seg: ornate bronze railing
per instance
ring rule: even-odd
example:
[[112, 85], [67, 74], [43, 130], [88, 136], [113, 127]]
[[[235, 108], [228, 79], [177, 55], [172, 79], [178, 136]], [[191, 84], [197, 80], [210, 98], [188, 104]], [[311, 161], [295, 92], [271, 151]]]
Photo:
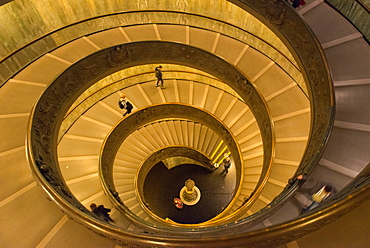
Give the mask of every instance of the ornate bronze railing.
[[[151, 122], [169, 118], [176, 118], [185, 119], [200, 123], [212, 129], [224, 142], [231, 152], [237, 175], [235, 184], [239, 189], [240, 179], [243, 170], [242, 165], [243, 165], [239, 147], [234, 137], [228, 128], [222, 124], [223, 123], [210, 113], [188, 105], [177, 103], [165, 103], [167, 104], [153, 105], [149, 106], [134, 112], [119, 122], [107, 136], [102, 147], [99, 165], [100, 176], [105, 192], [113, 199], [115, 199], [111, 193], [117, 191], [114, 184], [113, 175], [113, 166], [115, 158], [120, 146], [129, 135], [134, 131]], [[115, 205], [118, 207], [123, 203], [115, 201]]]
[[[64, 118], [61, 128], [60, 128], [58, 141], [60, 141], [71, 126], [75, 123], [77, 119], [92, 107], [97, 102], [111, 95], [116, 93], [118, 91], [131, 86], [136, 85], [138, 81], [142, 84], [149, 81], [139, 81], [142, 79], [139, 77], [146, 75], [134, 75], [135, 81], [126, 83], [126, 80], [130, 82], [131, 77], [120, 80], [112, 83], [102, 88], [90, 95], [85, 99], [78, 104], [72, 109], [70, 109], [68, 113]], [[204, 78], [204, 82], [200, 82], [192, 79], [193, 82], [205, 84], [211, 81], [211, 85], [214, 82], [223, 83], [219, 80], [203, 75], [197, 75], [198, 77], [201, 76]], [[181, 82], [183, 74], [188, 74], [195, 75], [192, 73], [181, 71], [177, 71], [174, 73], [180, 73], [179, 77], [174, 78], [170, 78], [166, 77], [165, 81], [175, 79]], [[227, 93], [239, 98], [239, 96], [235, 96], [235, 92], [227, 92]], [[143, 73], [153, 75], [152, 71], [148, 72]], [[171, 71], [166, 70], [167, 76]], [[211, 87], [216, 87], [215, 85]], [[220, 89], [225, 90], [226, 89]]]
[[[122, 244], [128, 243], [136, 245], [147, 246], [198, 247], [207, 242], [207, 247], [239, 246], [249, 244], [260, 246], [284, 243], [289, 240], [295, 239], [306, 232], [310, 232], [313, 226], [320, 225], [341, 214], [343, 209], [339, 207], [338, 212], [325, 214], [313, 214], [309, 221], [303, 219], [251, 232], [245, 232], [244, 228], [236, 229], [226, 237], [222, 229], [234, 224], [229, 224], [213, 228], [199, 229], [195, 238], [194, 230], [188, 231], [183, 230], [168, 232], [174, 236], [170, 237], [158, 234], [122, 232], [109, 225], [105, 226], [95, 219], [70, 193], [60, 176], [56, 154], [56, 143], [58, 130], [63, 115], [79, 94], [95, 81], [119, 69], [140, 63], [161, 62], [174, 62], [191, 66], [204, 70], [228, 82], [253, 110], [261, 129], [267, 132], [263, 134], [265, 157], [265, 161], [270, 161], [271, 151], [271, 143], [265, 148], [266, 142], [272, 142], [272, 131], [268, 114], [258, 107], [261, 103], [259, 96], [243, 75], [234, 70], [229, 64], [218, 60], [211, 55], [200, 50], [183, 45], [173, 44], [165, 42], [144, 42], [130, 44], [101, 51], [94, 55], [94, 59], [89, 58], [75, 64], [67, 71], [58, 77], [47, 89], [36, 106], [32, 115], [31, 126], [27, 144], [29, 159], [38, 182], [65, 213], [76, 221], [85, 225], [97, 232]], [[250, 0], [236, 1], [230, 1], [247, 10], [263, 21], [283, 39], [295, 55], [303, 71], [304, 76], [309, 86], [312, 113], [312, 129], [308, 146], [300, 167], [303, 170], [310, 171], [316, 164], [322, 152], [333, 121], [332, 113], [334, 102], [331, 80], [323, 54], [317, 41], [296, 13], [286, 5], [285, 1], [264, 0], [260, 1]], [[346, 204], [353, 205], [364, 200], [363, 189], [367, 189], [368, 185], [362, 188], [354, 190], [351, 199], [342, 200], [336, 204]], [[295, 188], [288, 188], [283, 194], [291, 195]], [[234, 225], [242, 227], [245, 221], [242, 220]], [[146, 53], [142, 51], [160, 51], [161, 53]], [[330, 211], [332, 205], [324, 209]], [[162, 53], [164, 51], [172, 51], [172, 53]]]
[[363, 35], [366, 39], [369, 44], [370, 41], [370, 6], [365, 3], [364, 1], [360, 0], [325, 0], [325, 2], [335, 9], [351, 22]]
[[[132, 84], [126, 84], [119, 81], [108, 85], [100, 90], [103, 92], [95, 92], [87, 97], [86, 101], [82, 101], [71, 110], [69, 112], [64, 119], [62, 126], [60, 130], [58, 140], [60, 141], [64, 134], [77, 119], [81, 115], [85, 112], [95, 103], [103, 98], [115, 93], [115, 92], [123, 87], [128, 87]], [[242, 214], [246, 211], [245, 209], [251, 206], [257, 199], [260, 193], [263, 188], [262, 185], [264, 185], [268, 178], [268, 174], [266, 172], [268, 168], [272, 169], [270, 164], [267, 168], [266, 165], [262, 174], [263, 176], [258, 184], [260, 186], [256, 188], [254, 196], [248, 199], [248, 204], [244, 204], [241, 208], [231, 214], [224, 210], [219, 217], [224, 216], [224, 218], [210, 221], [214, 225], [228, 221], [234, 221], [239, 219]], [[229, 89], [228, 93], [240, 98], [236, 93]], [[207, 82], [212, 79], [215, 80], [215, 79], [206, 76]], [[137, 79], [133, 81], [137, 84]], [[237, 196], [234, 201], [238, 200]], [[168, 75], [168, 71], [166, 71], [166, 75]], [[229, 207], [233, 207], [231, 203]], [[125, 207], [122, 211], [127, 209]], [[222, 87], [225, 88], [225, 86]]]
[[[73, 65], [66, 72], [61, 75], [49, 86], [41, 97], [33, 112], [29, 137], [28, 141], [30, 162], [32, 161], [40, 182], [59, 206], [65, 207], [69, 204], [71, 208], [63, 209], [67, 214], [75, 208], [90, 214], [73, 196], [69, 191], [61, 177], [56, 156], [56, 144], [58, 129], [61, 123], [62, 118], [78, 95], [93, 83], [103, 77], [125, 67], [139, 63], [162, 62], [173, 62], [192, 66], [206, 71], [224, 80], [239, 94], [248, 105], [253, 106], [253, 111], [259, 123], [264, 129], [263, 136], [264, 142], [265, 164], [269, 165], [271, 154], [271, 136], [272, 130], [269, 123], [270, 119], [261, 98], [257, 92], [240, 73], [228, 64], [213, 55], [195, 48], [167, 42], [139, 42], [103, 50]], [[61, 204], [62, 199], [68, 203]], [[157, 51], [157, 56], [152, 55]], [[162, 52], [168, 50], [167, 54]]]
[[[44, 28], [44, 32], [42, 36], [38, 37], [33, 32], [25, 33], [18, 33], [10, 28], [5, 30], [0, 34], [0, 38], [10, 39], [8, 43], [5, 43], [0, 55], [0, 87], [7, 81], [27, 66], [45, 54], [51, 52], [61, 46], [67, 44], [72, 41], [98, 32], [124, 26], [147, 24], [152, 24], [153, 22], [148, 20], [144, 20], [139, 17], [135, 19], [135, 16], [145, 15], [157, 19], [159, 23], [165, 24], [166, 23], [182, 25], [181, 19], [187, 19], [192, 20], [187, 25], [195, 27], [200, 24], [211, 22], [217, 23], [213, 28], [212, 32], [221, 33], [228, 32], [228, 35], [240, 40], [248, 33], [248, 46], [255, 47], [267, 56], [284, 63], [278, 64], [287, 71], [291, 71], [292, 76], [297, 82], [297, 75], [299, 72], [294, 62], [272, 44], [236, 25], [228, 22], [197, 14], [170, 10], [164, 12], [155, 10], [133, 11], [125, 11], [123, 10], [117, 13], [111, 13], [82, 19], [76, 22], [79, 17], [71, 16], [69, 20], [67, 15], [64, 17], [70, 22], [68, 25], [54, 29], [54, 27], [45, 27], [42, 19], [37, 17], [33, 17], [35, 20], [40, 21], [40, 27]], [[21, 17], [14, 23], [12, 17], [5, 21], [4, 26], [13, 24], [20, 25], [29, 23], [27, 16], [24, 21]], [[18, 18], [23, 10], [16, 7], [12, 10]], [[14, 32], [20, 36], [16, 37], [17, 41], [24, 41], [20, 45], [12, 39], [15, 37]], [[16, 29], [23, 29], [21, 25], [13, 28]], [[208, 30], [207, 26], [198, 28]], [[46, 11], [51, 13], [50, 9], [46, 8]], [[136, 21], [131, 23], [132, 19]], [[259, 44], [261, 41], [264, 45]]]
[[143, 190], [144, 181], [148, 173], [152, 167], [161, 161], [167, 158], [176, 157], [183, 157], [192, 159], [196, 161], [201, 165], [212, 172], [215, 168], [216, 169], [213, 165], [211, 159], [204, 154], [189, 146], [171, 145], [172, 146], [167, 146], [160, 149], [155, 152], [147, 157], [141, 164], [138, 170], [137, 174], [137, 178], [135, 181], [135, 186], [139, 192], [138, 194], [144, 203], [146, 203]]

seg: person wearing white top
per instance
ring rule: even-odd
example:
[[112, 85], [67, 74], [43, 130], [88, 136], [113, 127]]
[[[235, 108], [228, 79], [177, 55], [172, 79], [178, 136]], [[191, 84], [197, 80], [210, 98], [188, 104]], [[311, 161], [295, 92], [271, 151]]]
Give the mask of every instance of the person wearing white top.
[[312, 201], [313, 201], [312, 204], [307, 207], [308, 208], [303, 209], [302, 213], [305, 213], [313, 209], [319, 205], [322, 202], [328, 198], [331, 193], [332, 193], [333, 189], [331, 186], [327, 185], [325, 185], [318, 191], [315, 193], [311, 195]]

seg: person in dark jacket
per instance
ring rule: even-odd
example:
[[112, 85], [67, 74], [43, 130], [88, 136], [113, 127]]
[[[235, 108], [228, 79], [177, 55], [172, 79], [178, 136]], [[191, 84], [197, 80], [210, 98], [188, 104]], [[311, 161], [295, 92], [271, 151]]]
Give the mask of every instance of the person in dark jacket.
[[109, 215], [109, 212], [111, 212], [111, 209], [105, 208], [104, 205], [100, 205], [98, 206], [94, 203], [93, 202], [90, 206], [91, 212], [93, 213], [100, 218], [108, 222], [114, 222]]
[[292, 4], [292, 5], [294, 8], [298, 8], [299, 6], [304, 5], [306, 4], [304, 0], [291, 0]]
[[163, 75], [161, 70], [162, 68], [161, 64], [160, 66], [156, 67], [155, 70], [155, 75], [157, 79], [156, 86], [157, 87], [159, 87], [160, 86], [159, 83], [161, 83], [161, 88], [162, 86], [163, 88]]
[[231, 166], [231, 162], [229, 157], [225, 157], [227, 158], [224, 158], [222, 164], [224, 166], [224, 170], [220, 173], [223, 175], [224, 175], [228, 174], [228, 170]]
[[126, 115], [131, 113], [133, 108], [132, 104], [128, 101], [127, 100], [125, 95], [122, 95], [119, 100], [118, 104], [121, 109], [126, 109], [126, 112], [122, 115], [125, 117]]

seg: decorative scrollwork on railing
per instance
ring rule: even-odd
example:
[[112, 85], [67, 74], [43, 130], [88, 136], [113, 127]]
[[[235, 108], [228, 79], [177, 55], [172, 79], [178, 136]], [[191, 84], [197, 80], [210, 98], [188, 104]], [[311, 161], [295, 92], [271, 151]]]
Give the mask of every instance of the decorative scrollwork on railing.
[[284, 8], [284, 2], [280, 1], [261, 0], [261, 9], [262, 13], [267, 20], [273, 23], [278, 27], [282, 26], [284, 22], [286, 14], [286, 8]]
[[[165, 62], [183, 64], [203, 70], [227, 82], [243, 99], [251, 108], [261, 129], [263, 129], [264, 163], [269, 163], [272, 156], [272, 130], [269, 116], [259, 95], [247, 81], [243, 75], [232, 66], [219, 58], [202, 50], [188, 46], [167, 42], [153, 41], [151, 42], [137, 42], [103, 50], [76, 63], [63, 73], [47, 88], [34, 109], [31, 119], [31, 125], [27, 146], [27, 151], [37, 180], [64, 212], [76, 221], [89, 226], [97, 225], [98, 221], [91, 222], [88, 218], [81, 216], [75, 212], [89, 212], [72, 195], [61, 178], [56, 155], [56, 141], [61, 120], [77, 96], [95, 81], [120, 69], [143, 63], [161, 63]], [[334, 99], [330, 75], [319, 44], [299, 16], [293, 9], [277, 0], [229, 0], [248, 10], [263, 21], [283, 39], [293, 52], [302, 70], [308, 86], [313, 114], [310, 140], [301, 165], [301, 169], [310, 170], [317, 162], [322, 152], [333, 121], [333, 112]], [[159, 243], [164, 246], [179, 246], [198, 247], [206, 242], [211, 245], [217, 247], [250, 245], [250, 247], [261, 247], [274, 244], [281, 244], [294, 239], [329, 221], [324, 218], [314, 214], [308, 220], [300, 220], [250, 232], [245, 232], [235, 233], [225, 236], [222, 227], [218, 229], [199, 230], [196, 237], [189, 239], [182, 238], [184, 234], [193, 234], [174, 230], [172, 235], [182, 235], [179, 239], [173, 238], [166, 240], [165, 235], [159, 237], [144, 234], [132, 235], [131, 233], [119, 232], [115, 229], [99, 227], [94, 230], [122, 244], [130, 243], [145, 246]], [[358, 194], [361, 190], [356, 188], [351, 202], [347, 199], [341, 200], [343, 206], [352, 206], [363, 200], [369, 194]], [[332, 213], [328, 214], [330, 220], [342, 214], [344, 210], [342, 206]], [[334, 210], [330, 204], [324, 211]], [[274, 9], [277, 4], [281, 5], [279, 10]], [[145, 120], [146, 112], [142, 117], [139, 121]], [[245, 223], [241, 221], [236, 224], [241, 226]], [[249, 220], [254, 221], [252, 216]]]
[[370, 29], [368, 24], [370, 21], [370, 4], [368, 1], [360, 0], [325, 0], [326, 4], [327, 3], [336, 10], [342, 15], [346, 17], [363, 35], [367, 42], [370, 43]]
[[347, 185], [339, 192], [337, 193], [332, 197], [326, 201], [325, 200], [321, 206], [323, 206], [328, 205], [335, 201], [348, 197], [351, 193], [366, 186], [366, 185], [370, 184], [370, 164], [369, 164], [356, 176], [357, 177], [353, 180]]
[[245, 0], [227, 0], [252, 13], [269, 27], [279, 36], [290, 49], [300, 65], [307, 84], [312, 113], [312, 124], [310, 137], [305, 154], [302, 159], [300, 166], [300, 170], [311, 171], [318, 161], [325, 146], [326, 140], [333, 125], [334, 117], [334, 96], [332, 82], [327, 63], [325, 59], [320, 45], [315, 37], [307, 27], [298, 14], [283, 1], [277, 0], [265, 0], [261, 1]]
[[[264, 154], [264, 166], [269, 166], [272, 155], [272, 128], [268, 112], [260, 95], [240, 72], [223, 60], [212, 54], [197, 48], [169, 42], [155, 41], [148, 42], [135, 42], [102, 50], [75, 63], [54, 80], [48, 87], [35, 106], [32, 112], [27, 145], [28, 156], [38, 181], [58, 206], [69, 216], [77, 222], [85, 224], [86, 220], [79, 217], [75, 210], [82, 211], [93, 219], [94, 217], [71, 193], [62, 178], [59, 167], [56, 150], [58, 131], [63, 118], [70, 107], [80, 94], [95, 82], [102, 78], [119, 70], [144, 63], [172, 63], [194, 67], [212, 74], [222, 80], [235, 90], [251, 109], [259, 126], [264, 128], [262, 134]], [[148, 111], [152, 111], [156, 108], [152, 108], [138, 112], [135, 122], [142, 123], [147, 120]], [[228, 130], [222, 129], [217, 132], [222, 136], [227, 136]], [[230, 149], [237, 149], [228, 138], [226, 142], [230, 145]], [[106, 230], [104, 234], [110, 236], [118, 236]], [[126, 216], [133, 222], [137, 221], [133, 216]], [[112, 150], [106, 157], [115, 156]], [[241, 158], [233, 159], [240, 165]], [[113, 196], [117, 192], [109, 189]], [[170, 117], [172, 113], [164, 110]], [[120, 235], [128, 235], [123, 231]], [[183, 118], [188, 117], [183, 113]]]

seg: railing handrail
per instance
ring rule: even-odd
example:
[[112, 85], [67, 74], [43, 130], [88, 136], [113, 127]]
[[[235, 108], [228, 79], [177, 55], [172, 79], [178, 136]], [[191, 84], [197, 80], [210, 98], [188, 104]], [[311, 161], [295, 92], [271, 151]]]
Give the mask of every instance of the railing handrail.
[[[221, 218], [223, 219], [208, 221], [213, 224], [211, 225], [216, 225], [217, 223], [221, 223], [227, 221], [231, 221], [239, 218], [237, 217], [243, 214], [241, 213], [246, 210], [244, 210], [246, 206], [244, 204], [244, 206], [236, 211], [232, 214], [226, 217]], [[253, 205], [251, 204], [256, 201], [259, 195], [260, 190], [258, 190], [256, 195], [255, 193], [252, 198], [250, 198], [248, 202], [248, 206], [249, 206]], [[102, 89], [106, 88], [113, 84], [119, 83], [123, 80], [119, 80], [107, 85], [103, 88]], [[111, 95], [115, 93], [116, 92], [112, 92], [108, 94], [103, 96], [99, 94], [100, 97], [103, 98]], [[84, 101], [82, 101], [73, 108], [75, 109], [79, 107], [79, 106], [84, 104]], [[204, 82], [193, 80], [193, 81], [197, 83], [204, 84]], [[71, 109], [66, 116], [63, 118], [67, 118], [70, 113], [72, 113]], [[74, 122], [68, 122], [68, 126], [72, 126]], [[223, 211], [221, 215], [223, 216], [225, 215], [227, 211]], [[220, 80], [212, 77], [212, 79], [222, 82]], [[208, 76], [203, 74], [201, 75], [206, 77], [207, 78], [211, 78]], [[148, 74], [148, 73], [152, 74], [152, 72], [146, 72], [142, 74]], [[95, 92], [91, 95], [87, 97], [90, 97], [98, 92]], [[211, 85], [211, 87], [217, 88], [219, 87], [215, 86]], [[168, 78], [165, 80], [170, 80], [173, 78]], [[243, 100], [238, 98], [238, 100], [244, 102]], [[228, 94], [233, 95], [235, 95], [228, 92], [227, 91]], [[133, 85], [129, 85], [131, 86], [126, 86], [128, 87], [135, 86]], [[60, 139], [64, 136], [60, 136], [59, 139]], [[133, 213], [129, 212], [130, 216], [131, 215]], [[267, 180], [267, 176], [266, 178], [262, 180]], [[132, 77], [131, 76], [127, 78], [128, 79]], [[140, 82], [142, 83], [146, 83], [146, 81], [144, 82]], [[87, 108], [85, 112], [88, 110]], [[138, 75], [133, 75], [136, 76]]]
[[[72, 109], [68, 112], [64, 118], [65, 119], [76, 109], [83, 105], [84, 102], [89, 98], [98, 93], [99, 92], [95, 92], [89, 96], [78, 104]], [[69, 122], [68, 125], [62, 135], [60, 133], [59, 138], [59, 142], [67, 132], [71, 126], [75, 123], [78, 117], [75, 117], [75, 120]], [[101, 89], [100, 90], [104, 89], [111, 86], [111, 85], [121, 83], [122, 81], [123, 80], [131, 78], [136, 76], [138, 75], [134, 75], [127, 78], [115, 81], [108, 85], [107, 85]], [[117, 92], [110, 92], [109, 94], [105, 95], [99, 100], [101, 100], [107, 97], [116, 93]], [[133, 86], [137, 84], [142, 84], [150, 82], [151, 81], [141, 81], [143, 82], [132, 84], [134, 85], [126, 86], [129, 87]], [[181, 81], [182, 79], [174, 78], [169, 77], [169, 78], [164, 79], [164, 81], [167, 81], [175, 79]], [[94, 106], [89, 106], [88, 108], [83, 110], [83, 112], [79, 115], [81, 115], [87, 111]], [[201, 84], [205, 84], [204, 82], [193, 80], [193, 82]], [[209, 86], [220, 90], [224, 89], [220, 89], [216, 86], [212, 85]], [[153, 72], [145, 72], [142, 74], [153, 74]], [[226, 93], [234, 96], [235, 97], [231, 92], [226, 92]], [[221, 82], [219, 79], [212, 78], [212, 79]], [[201, 75], [207, 78], [211, 78], [206, 75]], [[126, 87], [123, 87], [119, 90], [122, 90]], [[238, 98], [239, 101], [242, 101], [242, 99]], [[186, 72], [192, 74], [194, 74], [190, 72]], [[183, 80], [187, 80], [185, 79], [183, 79]]]
[[[163, 104], [158, 104], [145, 107], [134, 112], [124, 119], [121, 120], [111, 131], [106, 137], [102, 146], [99, 162], [99, 174], [104, 187], [103, 187], [107, 195], [110, 195], [116, 191], [113, 179], [113, 162], [120, 145], [128, 137], [131, 132], [156, 120], [161, 120], [161, 118], [174, 118], [187, 119], [193, 121], [199, 122], [211, 128], [224, 142], [231, 152], [234, 159], [234, 164], [238, 175], [235, 182], [236, 188], [240, 188], [240, 175], [243, 175], [243, 164], [240, 149], [234, 137], [229, 129], [215, 116], [210, 113], [190, 105], [179, 103], [165, 103]], [[227, 211], [236, 199], [234, 199], [224, 211]], [[115, 205], [119, 206], [120, 202], [112, 201]], [[233, 191], [233, 195], [237, 195], [237, 191]], [[111, 199], [115, 199], [114, 197], [110, 197]]]
[[370, 15], [370, 7], [363, 2], [362, 0], [355, 0], [358, 4], [359, 2], [359, 6], [360, 4]]
[[[55, 35], [57, 37], [59, 32], [63, 32], [67, 29], [75, 26], [92, 20], [97, 19], [125, 14], [143, 12], [140, 10], [135, 10], [133, 11], [129, 11], [114, 13], [105, 14], [98, 16], [96, 16], [78, 21], [45, 33], [42, 36], [35, 39], [26, 41], [26, 44], [24, 44], [10, 52], [0, 59], [0, 64], [6, 61], [17, 54], [22, 52], [22, 50], [32, 50], [31, 46], [39, 42], [43, 42], [44, 39], [46, 44], [49, 39], [53, 40]], [[166, 10], [167, 11], [159, 10], [145, 10], [145, 12], [157, 12], [161, 13], [163, 12], [176, 13], [197, 16], [217, 22], [225, 24], [242, 31], [248, 33], [257, 39], [261, 40], [261, 38], [254, 34], [234, 24], [228, 22], [203, 15], [178, 11]], [[267, 42], [268, 41], [263, 40], [264, 43], [271, 47], [283, 57], [287, 59], [290, 63], [296, 67], [295, 63], [277, 49], [274, 45]], [[34, 61], [40, 58], [40, 55], [36, 55], [35, 57], [32, 57], [32, 59], [21, 66], [18, 70], [20, 70], [24, 68]], [[57, 46], [55, 47], [47, 48], [43, 47], [43, 49], [47, 49], [43, 52], [51, 52], [57, 48]], [[13, 76], [17, 72], [15, 72], [7, 78], [6, 77], [4, 82], [0, 82], [0, 87], [2, 87], [6, 80]], [[121, 25], [112, 26], [102, 30], [107, 30], [119, 27], [121, 27]], [[85, 36], [87, 34], [81, 34], [80, 36], [74, 37], [73, 36], [72, 40], [80, 38]], [[136, 25], [146, 25], [151, 23], [141, 23]], [[207, 30], [206, 28], [198, 27], [196, 28]], [[67, 43], [71, 41], [71, 40], [64, 42]], [[177, 25], [183, 25], [182, 23]], [[191, 27], [193, 25], [188, 25]]]
[[[370, 8], [366, 3], [361, 0], [352, 0], [348, 1], [336, 0], [325, 0], [325, 4], [326, 3], [343, 16], [361, 33], [369, 45], [370, 43], [370, 27], [369, 29], [368, 24], [370, 21]], [[360, 18], [358, 18], [358, 15], [360, 11], [356, 10], [355, 5], [359, 6], [364, 10], [366, 14]], [[367, 18], [367, 21], [358, 22], [359, 19], [364, 20], [362, 19]], [[350, 9], [345, 9], [345, 7], [349, 5], [351, 5]]]
[[[332, 118], [330, 110], [334, 101], [330, 75], [318, 42], [310, 32], [309, 28], [300, 22], [298, 14], [289, 9], [284, 1], [263, 1], [247, 0], [239, 1], [235, 0], [239, 5], [260, 17], [274, 30], [280, 30], [279, 34], [287, 40], [293, 40], [297, 43], [289, 43], [300, 59], [304, 72], [305, 77], [310, 86], [311, 101], [313, 112], [313, 126], [310, 142], [301, 165], [301, 170], [315, 165], [319, 156], [323, 150], [328, 128], [332, 126]], [[268, 230], [258, 230], [251, 233], [241, 233], [224, 236], [222, 228], [212, 235], [201, 230], [196, 234], [200, 238], [192, 236], [192, 240], [183, 236], [187, 231], [179, 231], [177, 236], [173, 237], [161, 236], [154, 236], [150, 234], [134, 234], [128, 231], [122, 232], [109, 226], [93, 230], [114, 239], [122, 239], [126, 242], [145, 245], [149, 244], [166, 245], [177, 247], [185, 244], [189, 247], [196, 247], [207, 241], [207, 247], [234, 246], [242, 245], [246, 243], [257, 242], [261, 243], [266, 238], [265, 234], [269, 231], [269, 237], [278, 242], [285, 238], [282, 234], [288, 235], [294, 232], [298, 232], [310, 225], [320, 222], [324, 219], [320, 217], [302, 226], [295, 226], [295, 222], [284, 225], [271, 226]], [[56, 84], [51, 85], [45, 92], [45, 96], [55, 94], [62, 97], [54, 100], [50, 99], [37, 106], [37, 111], [32, 115], [33, 121], [33, 130], [30, 131], [27, 149], [31, 161], [35, 161], [39, 156], [52, 166], [56, 166], [58, 162], [52, 147], [56, 139], [53, 135], [61, 121], [57, 112], [66, 113], [69, 102], [74, 101], [73, 89], [77, 88], [76, 95], [88, 85], [80, 85], [63, 74], [55, 80], [63, 81], [63, 86]], [[86, 213], [86, 209], [72, 197], [70, 197], [70, 193], [56, 173], [49, 178], [47, 173], [41, 173], [39, 167], [34, 164], [33, 170], [37, 171], [37, 176], [42, 177], [39, 181], [56, 202], [68, 215], [73, 217], [77, 222], [90, 226], [93, 220], [77, 214], [80, 212]], [[98, 77], [111, 73], [113, 69], [96, 66], [87, 67], [83, 79], [93, 81]], [[241, 77], [236, 80], [244, 86], [243, 90], [250, 90], [246, 87], [247, 81]], [[70, 73], [80, 73], [79, 68], [72, 68]], [[298, 26], [286, 25], [288, 19]], [[118, 66], [122, 66], [120, 61], [111, 60]], [[287, 192], [289, 196], [294, 193], [294, 188]], [[227, 79], [231, 75], [219, 75]], [[157, 62], [164, 62], [166, 59], [158, 59]], [[104, 61], [104, 57], [99, 59], [97, 63]], [[264, 123], [264, 127], [271, 128], [268, 124]], [[114, 54], [118, 50], [109, 50]], [[234, 224], [241, 225], [242, 221]], [[57, 171], [57, 167], [50, 168]], [[297, 27], [300, 32], [295, 32]], [[124, 47], [120, 51], [125, 52]], [[193, 234], [192, 230], [187, 234]], [[39, 131], [43, 128], [45, 132]], [[358, 199], [362, 199], [360, 194]], [[252, 237], [249, 241], [247, 237]], [[317, 89], [313, 87], [322, 87]]]

